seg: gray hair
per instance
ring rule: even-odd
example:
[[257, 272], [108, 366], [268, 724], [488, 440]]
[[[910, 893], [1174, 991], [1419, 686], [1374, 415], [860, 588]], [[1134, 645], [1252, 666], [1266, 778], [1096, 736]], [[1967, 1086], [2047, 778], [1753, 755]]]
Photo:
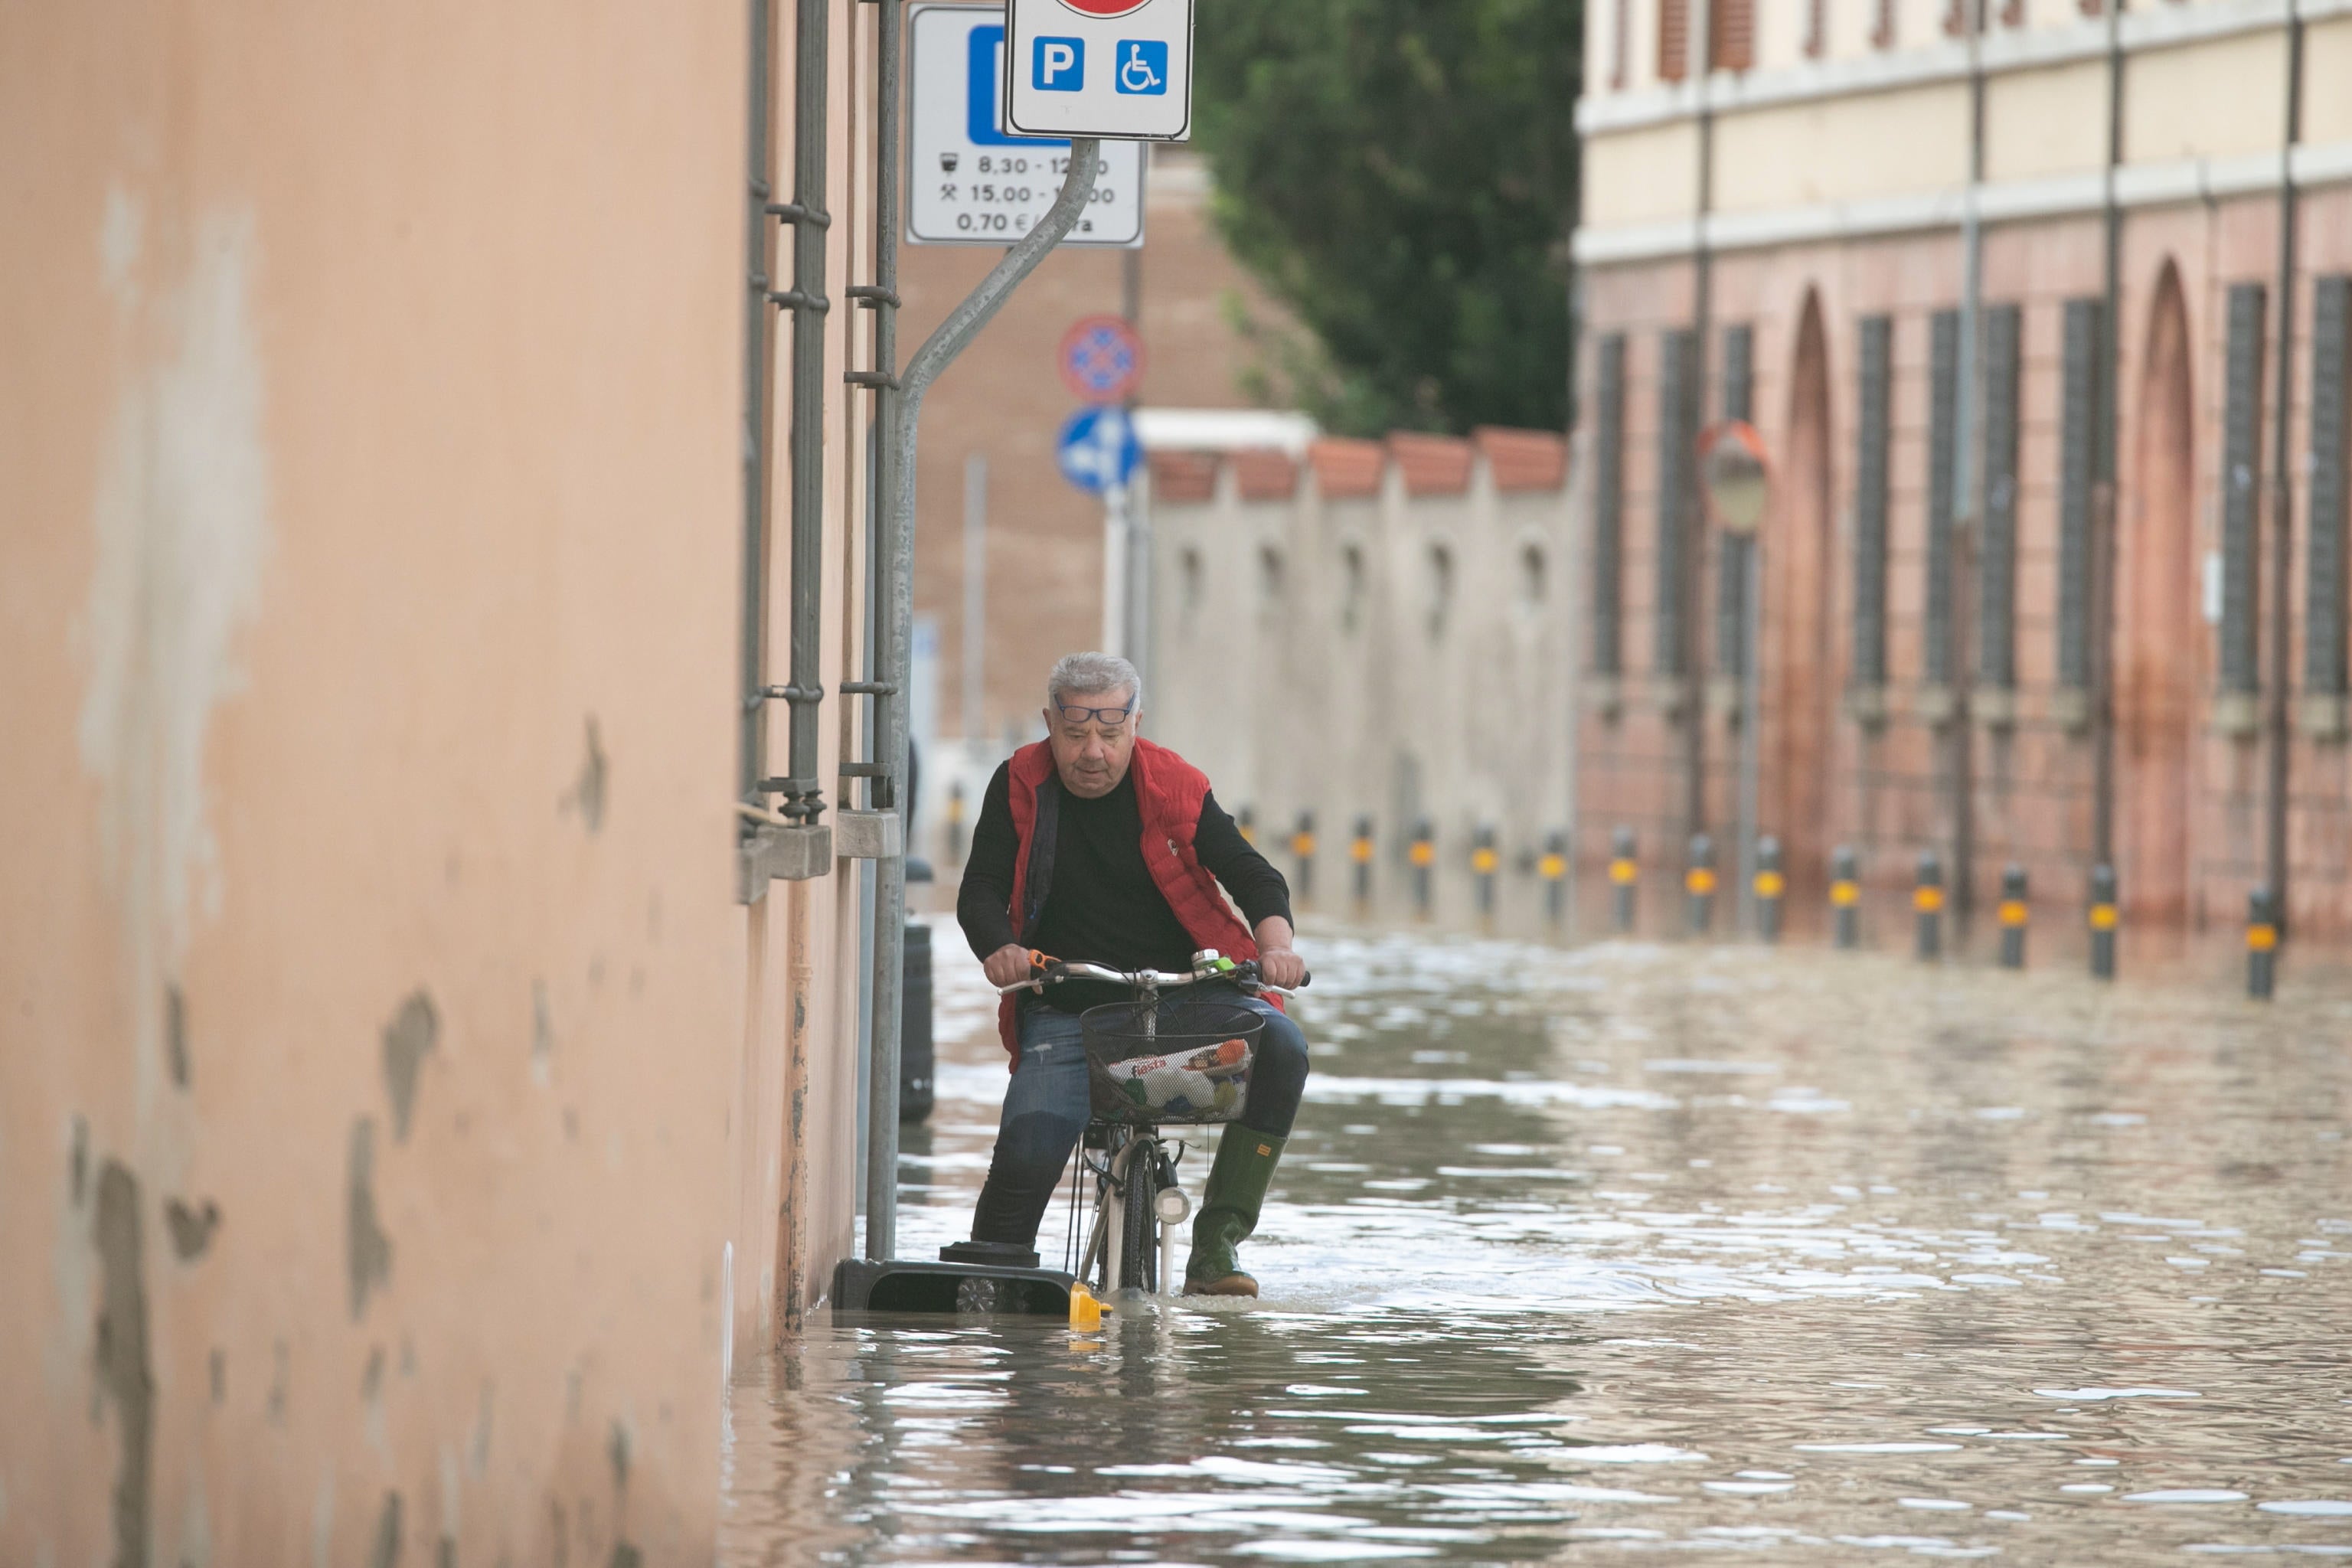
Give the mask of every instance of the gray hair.
[[1123, 689], [1130, 693], [1130, 708], [1140, 710], [1143, 693], [1141, 677], [1134, 665], [1124, 658], [1102, 652], [1082, 652], [1065, 655], [1055, 663], [1048, 678], [1047, 707], [1057, 707], [1063, 696], [1095, 696]]

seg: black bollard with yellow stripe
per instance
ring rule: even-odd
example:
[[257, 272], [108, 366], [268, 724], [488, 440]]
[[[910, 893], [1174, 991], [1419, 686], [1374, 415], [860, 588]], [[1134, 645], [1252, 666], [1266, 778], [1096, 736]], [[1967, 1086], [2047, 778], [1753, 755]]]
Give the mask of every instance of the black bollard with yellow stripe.
[[1619, 933], [1630, 933], [1634, 930], [1636, 913], [1635, 901], [1639, 874], [1634, 831], [1628, 826], [1614, 830], [1609, 873], [1612, 887], [1614, 926]]
[[1938, 962], [1941, 952], [1942, 916], [1945, 900], [1942, 866], [1935, 850], [1923, 851], [1918, 861], [1913, 900], [1916, 921], [1915, 953], [1921, 962]]
[[1372, 819], [1369, 816], [1360, 816], [1356, 820], [1354, 835], [1350, 846], [1350, 856], [1353, 865], [1353, 895], [1359, 904], [1368, 903], [1370, 896], [1370, 880], [1375, 851]]
[[2116, 975], [2116, 933], [2119, 921], [2116, 874], [2112, 867], [2103, 864], [2094, 868], [2091, 879], [2091, 903], [2088, 915], [2091, 973], [2094, 978], [2112, 981]]
[[2273, 998], [2279, 936], [2275, 898], [2266, 887], [2256, 887], [2250, 895], [2249, 921], [2245, 936], [2248, 952], [2248, 994], [2251, 998], [2267, 1000]]
[[1545, 885], [1547, 920], [1553, 927], [1561, 924], [1565, 918], [1568, 867], [1566, 834], [1556, 831], [1548, 836], [1544, 851], [1538, 864], [1538, 868]]
[[959, 780], [950, 782], [945, 807], [945, 817], [950, 859], [960, 866], [965, 859], [965, 803], [962, 784]]
[[1688, 923], [1691, 935], [1706, 935], [1711, 927], [1713, 907], [1717, 880], [1714, 866], [1714, 844], [1709, 835], [1701, 834], [1693, 836], [1690, 846], [1689, 861], [1685, 879]]
[[1433, 891], [1432, 880], [1435, 854], [1433, 826], [1425, 816], [1417, 823], [1408, 856], [1413, 870], [1414, 898], [1417, 912], [1425, 919], [1431, 914]]
[[1833, 851], [1829, 897], [1832, 905], [1835, 946], [1851, 951], [1859, 945], [1859, 905], [1858, 858], [1853, 847], [1841, 846]]
[[1245, 804], [1234, 815], [1234, 822], [1240, 835], [1245, 843], [1255, 846], [1254, 809]]
[[2025, 967], [2027, 930], [2029, 921], [2028, 879], [2024, 867], [2012, 863], [2004, 868], [2001, 899], [1998, 912], [2000, 928], [2000, 965], [2015, 971]]
[[1781, 904], [1787, 886], [1781, 865], [1781, 847], [1777, 837], [1768, 835], [1759, 838], [1756, 847], [1757, 867], [1753, 885], [1759, 940], [1769, 944], [1779, 942], [1781, 929]]
[[1314, 860], [1317, 846], [1312, 811], [1301, 810], [1289, 844], [1296, 868], [1297, 890], [1299, 900], [1304, 902], [1312, 899]]
[[1475, 881], [1478, 911], [1483, 916], [1489, 916], [1494, 912], [1496, 879], [1499, 858], [1495, 844], [1496, 833], [1494, 827], [1483, 826], [1476, 830], [1471, 858], [1471, 867]]

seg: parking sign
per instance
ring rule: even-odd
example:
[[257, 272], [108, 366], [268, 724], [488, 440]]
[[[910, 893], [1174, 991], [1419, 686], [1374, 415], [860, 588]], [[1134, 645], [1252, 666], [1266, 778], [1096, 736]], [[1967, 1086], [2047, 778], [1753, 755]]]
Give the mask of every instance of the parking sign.
[[1183, 140], [1189, 135], [1193, 0], [1006, 0], [1007, 128], [1026, 135], [1079, 136], [1115, 140]]
[[[1060, 138], [1034, 138], [1007, 132], [1002, 99], [1007, 76], [1006, 30], [1002, 8], [957, 4], [917, 4], [907, 14], [909, 100], [905, 237], [908, 243], [1010, 246], [1026, 234], [1051, 206], [1067, 170], [1068, 142]], [[1087, 209], [1063, 245], [1134, 247], [1143, 237], [1144, 150], [1138, 142], [1118, 141], [1101, 144], [1102, 167]]]

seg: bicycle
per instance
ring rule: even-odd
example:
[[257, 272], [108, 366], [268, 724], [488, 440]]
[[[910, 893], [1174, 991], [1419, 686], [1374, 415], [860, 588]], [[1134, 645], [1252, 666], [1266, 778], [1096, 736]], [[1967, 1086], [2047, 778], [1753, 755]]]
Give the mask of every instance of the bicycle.
[[1081, 1165], [1096, 1176], [1096, 1203], [1088, 1237], [1073, 1273], [1104, 1294], [1128, 1289], [1163, 1294], [1174, 1272], [1175, 1231], [1191, 1214], [1192, 1205], [1175, 1173], [1188, 1145], [1178, 1140], [1172, 1155], [1159, 1131], [1163, 1124], [1211, 1125], [1231, 1121], [1241, 1110], [1263, 1016], [1239, 1005], [1198, 1001], [1166, 1021], [1160, 1016], [1161, 993], [1219, 981], [1237, 984], [1249, 994], [1295, 994], [1295, 991], [1264, 983], [1255, 962], [1237, 963], [1207, 949], [1193, 955], [1192, 972], [1120, 971], [1087, 962], [1066, 962], [1033, 952], [1031, 978], [997, 989], [1002, 995], [1074, 979], [1104, 981], [1130, 987], [1136, 1000], [1089, 1008], [1081, 1016], [1090, 1089], [1090, 1118], [1076, 1152]]

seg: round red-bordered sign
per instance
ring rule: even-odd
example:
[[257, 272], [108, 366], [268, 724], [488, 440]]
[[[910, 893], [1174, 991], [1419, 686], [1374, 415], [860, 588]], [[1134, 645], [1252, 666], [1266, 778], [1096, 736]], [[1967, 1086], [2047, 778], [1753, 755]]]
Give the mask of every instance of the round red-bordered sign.
[[1096, 405], [1123, 403], [1134, 395], [1142, 377], [1146, 363], [1142, 342], [1131, 325], [1119, 316], [1096, 315], [1079, 319], [1064, 335], [1057, 356], [1063, 379], [1069, 390], [1084, 403]]
[[1150, 0], [1060, 0], [1063, 5], [1082, 15], [1097, 18], [1108, 19], [1124, 16], [1142, 8]]

